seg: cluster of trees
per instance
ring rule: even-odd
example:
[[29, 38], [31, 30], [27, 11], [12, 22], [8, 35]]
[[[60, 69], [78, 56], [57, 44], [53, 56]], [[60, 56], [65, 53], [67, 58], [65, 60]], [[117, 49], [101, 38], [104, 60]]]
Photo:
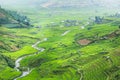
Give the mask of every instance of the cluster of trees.
[[31, 26], [30, 21], [30, 19], [23, 15], [22, 15], [15, 11], [6, 10], [0, 7], [0, 24], [7, 24], [11, 23], [14, 24], [18, 24], [22, 27], [23, 26]]
[[99, 16], [95, 16], [95, 23], [99, 24], [103, 22], [103, 16], [102, 18]]
[[14, 18], [12, 19], [16, 19], [15, 20], [19, 22], [17, 23], [22, 23], [26, 25], [30, 26], [30, 18], [29, 20], [26, 16], [22, 15], [15, 11], [8, 11], [6, 12]]
[[0, 54], [0, 62], [2, 62], [2, 61], [7, 65], [12, 68], [14, 68], [15, 64], [14, 60], [13, 60], [10, 58]]
[[1, 5], [0, 7], [0, 24], [5, 24], [9, 22], [9, 20], [6, 16], [5, 18], [5, 10], [1, 8]]
[[2, 23], [3, 24], [9, 23], [9, 22], [8, 18], [0, 18], [0, 27]]

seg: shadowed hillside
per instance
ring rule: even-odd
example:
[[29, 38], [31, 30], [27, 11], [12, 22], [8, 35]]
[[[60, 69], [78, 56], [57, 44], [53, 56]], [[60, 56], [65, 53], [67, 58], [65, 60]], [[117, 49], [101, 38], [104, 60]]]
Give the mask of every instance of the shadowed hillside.
[[0, 25], [5, 24], [7, 24], [14, 25], [10, 27], [17, 27], [15, 28], [24, 27], [30, 27], [31, 26], [30, 21], [26, 16], [22, 15], [15, 11], [6, 10], [0, 7]]

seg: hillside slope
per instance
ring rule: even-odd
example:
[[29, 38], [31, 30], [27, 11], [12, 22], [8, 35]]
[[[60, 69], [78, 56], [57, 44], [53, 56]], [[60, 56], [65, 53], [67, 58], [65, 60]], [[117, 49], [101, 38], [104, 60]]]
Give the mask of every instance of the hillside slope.
[[[6, 10], [0, 7], [0, 25], [5, 24], [9, 24], [13, 26], [10, 27], [17, 27], [15, 28], [20, 27], [30, 27], [31, 26], [30, 21], [26, 16], [22, 15], [15, 11]], [[8, 25], [8, 26], [9, 26], [10, 25]]]
[[13, 20], [14, 20], [5, 10], [0, 7], [0, 24], [11, 23], [12, 21]]
[[[11, 80], [15, 79], [20, 80], [120, 80], [120, 24], [120, 14], [113, 14], [110, 16], [101, 17], [101, 14], [94, 15], [94, 12], [90, 13], [90, 10], [88, 10], [88, 13], [85, 13], [86, 10], [82, 11], [82, 9], [80, 14], [75, 14], [72, 12], [79, 13], [73, 10], [72, 9], [68, 12], [63, 11], [63, 14], [59, 13], [52, 13], [48, 10], [44, 12], [42, 10], [38, 12], [31, 9], [30, 11], [35, 13], [31, 14], [26, 10], [26, 11], [31, 18], [34, 18], [33, 22], [38, 26], [30, 28], [6, 28], [6, 26], [11, 27], [17, 25], [21, 26], [22, 25], [28, 25], [23, 21], [26, 21], [24, 17], [18, 16], [18, 13], [13, 11], [4, 11], [4, 15], [1, 9], [1, 18], [9, 20], [5, 23], [2, 23], [0, 29], [0, 71], [1, 71], [0, 76], [0, 80]], [[97, 6], [108, 7], [108, 2], [111, 7], [115, 7], [119, 5], [119, 0], [116, 0], [117, 2], [110, 0], [65, 0], [67, 1], [61, 0], [62, 1], [54, 0], [36, 0], [29, 2], [29, 0], [23, 1], [26, 3], [16, 3], [21, 5], [29, 4], [37, 6], [37, 8], [41, 6], [45, 8], [54, 8], [58, 7], [64, 9], [64, 7], [88, 7], [93, 6], [93, 7]], [[15, 67], [16, 62], [20, 65], [16, 68], [20, 70], [18, 72]], [[46, 24], [42, 26], [40, 24], [42, 20]], [[25, 72], [27, 72], [25, 76], [20, 75]], [[24, 0], [15, 0], [14, 2], [18, 1], [21, 2]], [[17, 23], [13, 23], [13, 20], [17, 21]], [[37, 49], [39, 50], [34, 49], [34, 44]], [[92, 14], [92, 18], [88, 15]], [[46, 22], [49, 18], [50, 22]], [[98, 13], [102, 12], [102, 10], [98, 12]], [[44, 39], [46, 41], [40, 41]], [[43, 50], [41, 53], [41, 48]], [[12, 0], [8, 0], [8, 2], [10, 1]]]

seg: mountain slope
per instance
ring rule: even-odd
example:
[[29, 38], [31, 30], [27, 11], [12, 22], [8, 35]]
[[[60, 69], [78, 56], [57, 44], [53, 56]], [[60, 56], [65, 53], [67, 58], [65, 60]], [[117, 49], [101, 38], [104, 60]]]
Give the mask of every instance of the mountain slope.
[[26, 16], [22, 15], [15, 11], [13, 11], [2, 9], [0, 6], [0, 24], [12, 24], [14, 28], [15, 27], [28, 27], [32, 26], [30, 25], [30, 21]]
[[0, 7], [0, 24], [3, 24], [12, 22], [12, 20], [14, 20], [5, 10]]

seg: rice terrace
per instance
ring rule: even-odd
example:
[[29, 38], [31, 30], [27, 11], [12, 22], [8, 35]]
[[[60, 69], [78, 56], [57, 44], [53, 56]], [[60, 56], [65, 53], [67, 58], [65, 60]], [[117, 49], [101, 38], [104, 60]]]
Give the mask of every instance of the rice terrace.
[[120, 80], [120, 0], [0, 0], [0, 80]]

